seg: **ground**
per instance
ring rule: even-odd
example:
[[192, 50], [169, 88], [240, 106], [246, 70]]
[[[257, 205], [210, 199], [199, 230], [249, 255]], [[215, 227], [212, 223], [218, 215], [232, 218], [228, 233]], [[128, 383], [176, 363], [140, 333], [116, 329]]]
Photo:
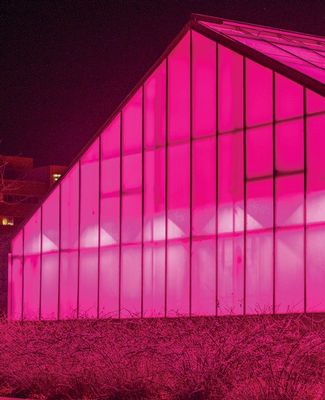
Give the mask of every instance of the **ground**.
[[183, 317], [167, 319], [89, 320], [50, 322], [7, 322], [3, 320], [0, 324], [0, 396], [54, 400], [63, 399], [94, 399], [98, 400], [141, 399], [201, 400], [205, 399], [246, 400], [320, 400], [325, 398], [325, 315], [291, 315], [287, 316], [269, 316], [190, 318]]

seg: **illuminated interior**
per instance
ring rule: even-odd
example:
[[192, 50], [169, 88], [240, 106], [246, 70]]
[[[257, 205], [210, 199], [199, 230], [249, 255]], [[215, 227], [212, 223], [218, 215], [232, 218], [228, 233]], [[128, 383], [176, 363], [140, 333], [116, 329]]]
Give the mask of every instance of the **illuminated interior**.
[[[115, 318], [190, 315], [245, 315], [258, 313], [325, 312], [325, 111], [324, 84], [325, 41], [318, 38], [281, 31], [281, 35], [271, 29], [249, 25], [198, 20], [194, 22], [175, 42], [174, 46], [148, 74], [79, 159], [59, 181], [40, 207], [13, 238], [9, 266], [8, 317], [13, 320], [54, 319], [111, 317]], [[288, 65], [301, 73], [291, 77]], [[220, 39], [215, 33], [228, 37], [232, 45]], [[261, 53], [261, 60], [249, 51], [246, 47]]]

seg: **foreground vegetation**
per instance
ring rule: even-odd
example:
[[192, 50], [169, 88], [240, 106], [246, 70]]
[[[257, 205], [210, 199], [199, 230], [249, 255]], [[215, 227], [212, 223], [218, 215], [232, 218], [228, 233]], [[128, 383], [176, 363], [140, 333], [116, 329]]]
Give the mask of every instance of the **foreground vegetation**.
[[199, 400], [203, 399], [248, 400], [318, 400], [325, 399], [325, 316], [273, 316], [203, 318], [147, 319], [135, 319], [119, 321], [107, 320], [88, 320], [53, 322], [9, 323], [4, 320], [0, 321], [0, 395], [5, 396], [53, 400], [68, 399], [128, 400], [145, 399]]

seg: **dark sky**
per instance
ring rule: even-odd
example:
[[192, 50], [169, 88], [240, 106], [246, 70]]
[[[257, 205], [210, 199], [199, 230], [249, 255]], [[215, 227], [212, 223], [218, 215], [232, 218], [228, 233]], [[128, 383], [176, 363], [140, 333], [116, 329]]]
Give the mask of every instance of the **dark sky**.
[[69, 164], [122, 100], [160, 55], [189, 18], [191, 12], [200, 13], [316, 34], [325, 35], [325, 1], [277, 0], [270, 1], [258, 0], [193, 0], [183, 1], [171, 0], [161, 1], [157, 0], [57, 1], [2, 1], [0, 5], [1, 17], [0, 46], [0, 92], [0, 153], [33, 156], [38, 164], [55, 163]]

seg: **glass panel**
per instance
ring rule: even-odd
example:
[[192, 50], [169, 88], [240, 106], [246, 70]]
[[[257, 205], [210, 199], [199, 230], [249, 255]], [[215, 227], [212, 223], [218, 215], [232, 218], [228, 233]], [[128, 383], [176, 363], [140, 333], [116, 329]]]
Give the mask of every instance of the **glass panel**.
[[276, 226], [290, 226], [298, 224], [303, 224], [304, 204], [304, 179], [302, 174], [297, 175], [287, 176], [276, 179]]
[[120, 218], [120, 115], [118, 115], [108, 128], [103, 133], [101, 139], [101, 208], [100, 212], [101, 218], [100, 243], [101, 248], [100, 255], [99, 286], [99, 315], [102, 317], [117, 317], [119, 313], [119, 254]]
[[247, 189], [246, 193], [247, 199], [246, 205], [247, 217], [247, 230], [263, 230], [273, 227], [273, 179], [268, 179], [266, 180], [261, 180], [247, 183]]
[[302, 118], [297, 120], [284, 122], [276, 125], [276, 170], [288, 172], [289, 171], [300, 170], [304, 168], [304, 122]]
[[162, 63], [147, 80], [144, 86], [144, 97], [145, 95], [144, 104], [145, 104], [144, 115], [145, 143], [146, 148], [157, 146], [165, 145], [166, 137], [165, 139], [166, 127], [166, 61], [163, 61]]
[[74, 166], [61, 183], [61, 243], [60, 266], [60, 310], [59, 319], [74, 318], [77, 316], [77, 299], [78, 277], [78, 254], [79, 232], [79, 164]]
[[243, 156], [243, 133], [238, 133], [234, 135], [223, 135], [219, 136], [218, 157], [218, 232], [223, 233], [228, 232], [243, 231], [244, 225], [244, 217], [243, 213], [244, 203], [243, 199], [244, 193], [244, 179]]
[[164, 316], [165, 312], [165, 242], [161, 242], [153, 245], [147, 244], [144, 247], [144, 254], [143, 297], [144, 317]]
[[171, 53], [168, 58], [168, 122], [169, 140], [177, 141], [188, 137], [190, 130], [190, 33], [188, 32]]
[[132, 244], [141, 243], [142, 237], [142, 87], [133, 97], [123, 110], [122, 117], [123, 158], [122, 161], [122, 219], [121, 280], [121, 308], [120, 313], [121, 317], [141, 316], [141, 296], [142, 254], [142, 249], [140, 245], [129, 245]]
[[122, 251], [121, 285], [121, 318], [140, 317], [141, 315], [141, 270], [142, 258], [141, 254], [142, 252], [141, 245], [124, 245]]
[[306, 280], [307, 292], [306, 296], [307, 304], [307, 312], [325, 312], [325, 298], [324, 294], [325, 282], [325, 252], [324, 248], [325, 238], [325, 227], [323, 224], [314, 228], [308, 227], [307, 230], [307, 246], [306, 250], [307, 256], [307, 273]]
[[302, 312], [304, 308], [304, 253], [303, 249], [304, 241], [304, 234], [303, 229], [282, 229], [276, 231], [276, 260], [275, 283], [275, 308], [277, 313], [298, 312]]
[[227, 236], [218, 237], [218, 315], [243, 314], [244, 288], [244, 240], [243, 235], [238, 233]]
[[189, 273], [189, 244], [188, 240], [183, 242], [168, 242], [167, 261], [168, 266], [167, 277], [167, 316], [180, 316], [189, 314], [189, 293], [190, 288]]
[[239, 130], [243, 129], [243, 108], [243, 57], [236, 53], [218, 44], [218, 126], [219, 132], [223, 132]]
[[193, 158], [192, 165], [192, 234], [196, 236], [212, 234], [216, 235], [216, 138], [201, 140], [193, 142], [192, 156]]
[[45, 202], [42, 207], [42, 260], [41, 283], [42, 287], [41, 292], [41, 319], [57, 319], [58, 315], [58, 296], [59, 274], [59, 240], [60, 235], [59, 230], [60, 206], [60, 189], [58, 186]]
[[182, 145], [178, 145], [168, 148], [168, 239], [189, 237], [190, 225], [190, 211], [189, 207], [190, 203], [190, 148], [189, 144], [184, 144]]
[[118, 317], [119, 311], [119, 247], [117, 246], [101, 247], [100, 261], [99, 298], [99, 316], [104, 318], [113, 317]]
[[23, 233], [21, 230], [13, 240], [11, 246], [11, 269], [12, 267], [11, 276], [11, 320], [20, 320], [22, 317], [22, 286], [23, 264]]
[[275, 74], [275, 91], [276, 95], [275, 104], [276, 120], [284, 120], [290, 118], [296, 117], [303, 116], [304, 111], [303, 88], [302, 86], [279, 74]]
[[210, 40], [194, 31], [192, 31], [192, 119], [193, 136], [202, 136], [216, 133], [216, 44], [214, 41]]
[[99, 140], [97, 139], [91, 147], [87, 151], [81, 159], [81, 177], [80, 200], [80, 255], [79, 278], [79, 316], [97, 317], [98, 279], [98, 256], [99, 214]]
[[306, 90], [307, 98], [307, 112], [308, 114], [321, 112], [325, 112], [325, 97], [319, 95], [309, 90]]
[[40, 307], [40, 270], [41, 266], [40, 263], [41, 241], [41, 211], [39, 208], [27, 223], [24, 228], [24, 281], [23, 318], [29, 320], [34, 320], [39, 319]]
[[273, 129], [272, 125], [263, 126], [263, 127], [247, 129], [246, 134], [246, 147], [247, 155], [246, 162], [247, 160], [246, 172], [248, 178], [252, 178], [273, 175]]
[[318, 115], [320, 116], [308, 117], [307, 120], [307, 222], [310, 223], [325, 221], [325, 158], [324, 154], [325, 144], [325, 115]]
[[192, 246], [192, 273], [191, 277], [192, 281], [191, 287], [192, 291], [191, 297], [192, 303], [191, 307], [192, 315], [216, 315], [216, 238], [211, 238], [213, 239], [193, 241]]
[[11, 309], [11, 304], [12, 292], [11, 294], [12, 286], [12, 258], [11, 253], [9, 253], [7, 259], [7, 263], [8, 267], [7, 272], [7, 296], [7, 317], [8, 321], [12, 320]]
[[247, 126], [252, 126], [260, 124], [271, 123], [273, 119], [273, 76], [272, 71], [246, 58], [246, 122]]
[[264, 231], [260, 232], [252, 232], [247, 234], [246, 249], [246, 313], [250, 314], [261, 313], [271, 313], [273, 310], [273, 233]]

